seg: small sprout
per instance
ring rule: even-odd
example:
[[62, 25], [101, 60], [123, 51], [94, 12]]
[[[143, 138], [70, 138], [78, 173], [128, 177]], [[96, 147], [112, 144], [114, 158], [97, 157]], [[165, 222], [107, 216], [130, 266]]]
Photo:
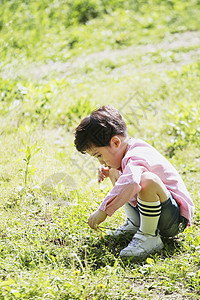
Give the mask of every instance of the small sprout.
[[[22, 140], [22, 142], [24, 146], [24, 148], [19, 151], [21, 151], [25, 153], [25, 158], [22, 159], [25, 161], [26, 165], [24, 172], [24, 181], [25, 187], [27, 186], [28, 176], [30, 174], [34, 174], [34, 172], [36, 169], [31, 166], [30, 165], [30, 161], [33, 156], [34, 155], [39, 151], [40, 151], [41, 148], [37, 148], [37, 142], [36, 142], [32, 145], [31, 146], [27, 145], [26, 144], [24, 140]], [[21, 172], [21, 169], [20, 170]]]

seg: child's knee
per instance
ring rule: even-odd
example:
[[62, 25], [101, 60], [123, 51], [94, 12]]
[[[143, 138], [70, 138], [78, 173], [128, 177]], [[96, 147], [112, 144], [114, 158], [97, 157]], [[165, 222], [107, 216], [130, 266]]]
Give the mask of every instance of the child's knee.
[[141, 190], [139, 193], [139, 197], [145, 201], [155, 201], [159, 200], [162, 202], [166, 201], [169, 195], [169, 192], [164, 184], [160, 178], [155, 174], [151, 172], [144, 172], [141, 177], [141, 183], [140, 181]]
[[140, 184], [143, 190], [151, 189], [159, 185], [161, 180], [160, 179], [157, 175], [151, 172], [144, 172], [141, 177], [141, 179]]

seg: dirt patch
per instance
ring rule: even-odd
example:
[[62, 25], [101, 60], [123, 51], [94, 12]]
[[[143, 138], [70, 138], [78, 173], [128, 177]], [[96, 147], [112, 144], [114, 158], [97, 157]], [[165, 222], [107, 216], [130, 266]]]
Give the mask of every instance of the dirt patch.
[[149, 52], [153, 52], [162, 49], [166, 51], [169, 50], [174, 50], [183, 47], [190, 47], [200, 45], [200, 31], [193, 31], [195, 32], [188, 31], [190, 32], [178, 33], [173, 35], [171, 34], [165, 37], [165, 38], [161, 43], [155, 44], [150, 44], [138, 46], [133, 45], [125, 49], [109, 50], [107, 50], [95, 53], [90, 54], [86, 56], [80, 56], [73, 64], [75, 65], [85, 63], [92, 61], [100, 61], [104, 59], [116, 59], [120, 57], [130, 55], [131, 52], [134, 56], [134, 54], [139, 52], [144, 54]]
[[[86, 65], [92, 62], [94, 64], [99, 63], [107, 59], [111, 59], [116, 61], [124, 57], [133, 56], [139, 53], [143, 55], [163, 49], [165, 51], [175, 50], [181, 48], [197, 47], [200, 43], [200, 31], [188, 31], [188, 32], [172, 34], [167, 35], [163, 41], [157, 44], [151, 44], [136, 46], [133, 45], [125, 49], [107, 50], [80, 56], [66, 63], [60, 62], [49, 62], [48, 64], [32, 63], [28, 65], [25, 65], [17, 60], [6, 66], [4, 68], [1, 72], [1, 76], [4, 78], [9, 78], [16, 79], [17, 77], [28, 78], [35, 80], [43, 80], [51, 78], [65, 78], [73, 74]], [[199, 60], [200, 56], [200, 48], [198, 49], [183, 53], [180, 61], [169, 63], [149, 63], [147, 67], [142, 65], [138, 68], [134, 68], [135, 72], [144, 71], [151, 66], [151, 70], [157, 70], [172, 69]], [[130, 65], [125, 65], [114, 70], [114, 72], [119, 71], [121, 72], [128, 71]], [[130, 71], [133, 67], [131, 63]]]

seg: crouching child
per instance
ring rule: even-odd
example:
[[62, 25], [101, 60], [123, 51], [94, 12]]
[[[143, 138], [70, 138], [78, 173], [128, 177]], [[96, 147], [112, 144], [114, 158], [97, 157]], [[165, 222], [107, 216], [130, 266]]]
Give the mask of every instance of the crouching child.
[[113, 186], [112, 190], [108, 193], [97, 211], [90, 215], [88, 223], [91, 228], [97, 230], [99, 224], [103, 222], [107, 216], [112, 216], [116, 210], [123, 206], [127, 218], [126, 222], [112, 233], [115, 236], [123, 236], [124, 233], [129, 232], [133, 235], [132, 241], [120, 253], [120, 257], [142, 257], [160, 250], [164, 247], [161, 237], [173, 237], [190, 225], [194, 211], [194, 205], [189, 193], [180, 175], [168, 160], [153, 147], [141, 139], [137, 139], [128, 136], [126, 124], [118, 110], [111, 106], [107, 105], [100, 108], [92, 112], [91, 115], [83, 119], [76, 129], [75, 134], [75, 145], [78, 151], [82, 153], [86, 153], [98, 159], [101, 165], [98, 172], [98, 181], [101, 182], [107, 177], [111, 179]]

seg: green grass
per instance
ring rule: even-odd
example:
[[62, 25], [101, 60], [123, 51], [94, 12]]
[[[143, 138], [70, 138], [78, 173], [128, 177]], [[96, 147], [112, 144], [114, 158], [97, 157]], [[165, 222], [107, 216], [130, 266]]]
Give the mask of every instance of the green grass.
[[200, 16], [199, 7], [199, 3], [197, 0], [187, 1], [176, 0], [170, 1], [127, 1], [123, 3], [125, 1], [100, 1], [86, 0], [82, 1], [78, 0], [74, 1], [38, 1], [32, 0], [21, 4], [21, 1], [0, 2], [2, 9], [0, 22], [1, 35], [0, 42], [2, 46], [2, 58], [7, 63], [14, 58], [22, 60], [25, 58], [29, 60], [40, 61], [66, 61], [71, 57], [79, 55], [86, 52], [92, 52], [109, 48], [119, 48], [134, 44], [146, 44], [150, 42], [157, 42], [163, 39], [169, 33], [174, 33], [183, 32], [187, 30], [198, 30], [200, 26], [198, 20]]
[[[199, 173], [200, 167], [199, 144], [200, 128], [199, 82], [200, 78], [199, 39], [199, 1], [85, 1], [81, 7], [81, 1], [33, 1], [1, 1], [0, 30], [1, 55], [0, 70], [0, 191], [0, 299], [168, 299], [198, 299], [200, 292], [200, 207], [199, 203], [200, 187]], [[143, 139], [152, 144], [172, 162], [182, 176], [196, 206], [194, 219], [191, 227], [174, 239], [164, 239], [164, 250], [141, 261], [124, 262], [119, 257], [120, 250], [127, 245], [129, 238], [114, 241], [106, 236], [106, 228], [116, 228], [126, 219], [123, 211], [119, 210], [101, 226], [101, 231], [95, 233], [87, 226], [87, 218], [99, 205], [112, 186], [107, 180], [99, 186], [96, 181], [97, 162], [76, 152], [73, 143], [73, 131], [82, 117], [86, 116], [95, 108], [108, 103], [117, 106], [127, 123], [129, 134]]]

